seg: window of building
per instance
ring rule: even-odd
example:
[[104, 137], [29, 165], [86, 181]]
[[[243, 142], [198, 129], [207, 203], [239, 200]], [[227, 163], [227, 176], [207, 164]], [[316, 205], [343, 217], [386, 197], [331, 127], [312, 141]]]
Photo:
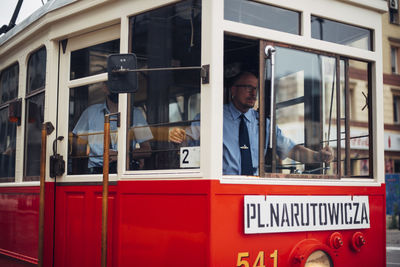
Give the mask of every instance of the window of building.
[[[113, 113], [118, 111], [118, 94], [112, 94], [108, 89], [107, 82], [96, 82], [91, 84], [70, 88], [68, 131], [69, 133], [68, 159], [67, 174], [102, 174], [103, 164], [104, 120], [104, 114]], [[98, 74], [107, 72], [107, 59], [109, 55], [119, 53], [119, 49], [120, 39], [113, 40], [71, 52], [70, 80], [87, 77]], [[117, 161], [117, 127], [115, 121], [111, 123], [110, 165], [110, 173], [116, 173]]]
[[394, 94], [393, 97], [393, 119], [394, 123], [400, 123], [400, 94]]
[[298, 12], [281, 8], [254, 1], [242, 0], [224, 0], [224, 19], [242, 23], [266, 28], [299, 35], [300, 33], [300, 13]]
[[400, 160], [396, 159], [395, 158], [394, 163], [393, 173], [400, 173]]
[[15, 63], [0, 72], [0, 182], [13, 182], [15, 178], [15, 169], [16, 147], [16, 138], [17, 122], [11, 122], [9, 118], [9, 103], [17, 98], [19, 75], [19, 64]]
[[368, 29], [363, 28], [347, 24], [338, 22], [323, 18], [315, 16], [311, 16], [311, 24], [312, 38], [326, 41], [349, 46], [355, 47], [372, 51], [373, 50], [372, 43], [372, 31]]
[[42, 47], [37, 51], [31, 54], [28, 60], [27, 77], [26, 100], [25, 144], [24, 163], [25, 161], [24, 174], [24, 181], [28, 181], [39, 180], [40, 172], [41, 133], [41, 127], [44, 121], [45, 86], [46, 74], [46, 48]]
[[400, 56], [398, 50], [399, 52], [399, 48], [394, 46], [391, 46], [391, 72], [394, 74], [398, 74], [399, 72], [399, 58]]
[[389, 6], [389, 15], [390, 23], [395, 24], [399, 24], [399, 19], [398, 4], [398, 0], [388, 0]]
[[[131, 32], [131, 51], [137, 55], [139, 69], [145, 69], [138, 73], [138, 81], [139, 89], [137, 93], [129, 95], [128, 103], [127, 150], [127, 170], [150, 170], [186, 168], [198, 168], [200, 164], [198, 159], [190, 162], [194, 164], [182, 164], [183, 155], [182, 148], [192, 146], [188, 150], [199, 156], [198, 146], [200, 145], [200, 88], [201, 40], [201, 1], [195, 0], [186, 0], [132, 17], [130, 18]], [[185, 137], [181, 144], [170, 142], [170, 134], [176, 131], [185, 133]], [[147, 70], [151, 68], [158, 68], [158, 70]]]

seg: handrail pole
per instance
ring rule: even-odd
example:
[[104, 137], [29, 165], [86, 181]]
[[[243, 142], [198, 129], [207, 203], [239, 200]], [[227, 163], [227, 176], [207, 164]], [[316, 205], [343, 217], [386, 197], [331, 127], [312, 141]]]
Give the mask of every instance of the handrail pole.
[[105, 114], [104, 119], [104, 142], [103, 165], [103, 183], [102, 206], [102, 234], [101, 239], [102, 237], [101, 250], [101, 267], [107, 267], [107, 229], [108, 207], [108, 203], [109, 169], [109, 155], [110, 133], [110, 114]]
[[259, 152], [259, 177], [265, 177], [265, 135], [266, 122], [265, 117], [265, 80], [266, 76], [265, 71], [265, 55], [264, 53], [265, 41], [261, 40], [259, 44], [259, 61], [260, 59], [259, 67]]
[[41, 145], [40, 168], [40, 189], [39, 212], [39, 220], [38, 243], [38, 266], [41, 267], [43, 266], [43, 255], [44, 233], [44, 213], [45, 191], [45, 186], [46, 164], [46, 154], [47, 132], [47, 128], [45, 123], [42, 124], [41, 139]]
[[274, 142], [275, 138], [275, 127], [276, 123], [275, 118], [275, 89], [274, 85], [275, 75], [274, 70], [275, 72], [275, 53], [276, 49], [271, 45], [267, 45], [265, 48], [265, 54], [268, 59], [270, 59], [271, 76], [270, 87], [271, 85], [270, 112], [270, 119], [269, 140], [269, 148], [271, 148], [273, 153], [272, 152], [271, 170], [272, 172], [276, 172], [276, 160], [275, 158], [276, 146]]

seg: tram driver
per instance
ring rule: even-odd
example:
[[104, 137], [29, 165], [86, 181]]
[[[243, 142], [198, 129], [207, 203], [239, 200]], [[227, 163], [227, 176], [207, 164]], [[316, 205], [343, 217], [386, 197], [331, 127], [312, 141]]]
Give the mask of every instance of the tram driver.
[[[255, 75], [249, 72], [242, 72], [233, 78], [230, 85], [228, 86], [231, 94], [231, 102], [223, 106], [223, 173], [226, 175], [258, 175], [258, 113], [254, 108], [257, 98], [258, 79]], [[308, 163], [323, 162], [328, 163], [333, 160], [333, 150], [327, 145], [319, 151], [312, 150], [302, 145], [297, 145], [290, 139], [284, 135], [278, 126], [276, 131], [277, 149], [277, 153], [280, 159], [290, 158], [301, 163]], [[192, 141], [193, 137], [200, 136], [199, 131], [199, 123], [185, 130], [179, 128], [175, 128], [170, 131], [169, 137], [169, 141], [179, 144]], [[266, 146], [268, 146], [269, 134], [269, 119], [266, 119]]]
[[[85, 109], [81, 115], [72, 132], [74, 136], [78, 136], [81, 143], [84, 139], [87, 143], [85, 144], [84, 153], [88, 158], [88, 172], [91, 174], [99, 174], [103, 172], [104, 126], [104, 114], [114, 113], [118, 111], [118, 94], [110, 92], [105, 81], [101, 85], [102, 89], [106, 96], [106, 100], [102, 103], [94, 104]], [[148, 141], [153, 138], [151, 130], [147, 127], [140, 127], [134, 130], [135, 138], [132, 139], [131, 149], [142, 153], [137, 153], [141, 157], [134, 158], [136, 167], [137, 170], [143, 168], [145, 158], [149, 156], [151, 149]], [[110, 170], [109, 168], [110, 173], [116, 173], [117, 161], [117, 121], [111, 121], [110, 124]], [[144, 116], [143, 112], [140, 108], [134, 107], [133, 110], [133, 126], [147, 126], [147, 122]]]

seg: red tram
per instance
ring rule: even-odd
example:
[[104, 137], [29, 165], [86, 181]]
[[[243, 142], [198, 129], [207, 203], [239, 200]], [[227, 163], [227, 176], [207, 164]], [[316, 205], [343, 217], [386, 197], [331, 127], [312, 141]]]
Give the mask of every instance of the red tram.
[[[163, 0], [52, 0], [0, 37], [0, 266], [245, 266], [267, 267], [300, 266], [385, 266], [385, 199], [383, 138], [381, 14], [387, 10], [386, 1], [320, 0], [256, 0], [185, 0], [181, 1]], [[239, 148], [250, 150], [252, 173], [243, 174], [245, 158], [239, 153], [238, 138], [239, 118], [229, 122], [227, 110], [238, 110], [238, 92], [246, 94], [247, 110], [255, 116], [249, 134], [250, 144]], [[295, 155], [294, 148], [309, 152], [312, 158]], [[177, 143], [171, 136], [177, 130], [184, 138]], [[254, 83], [244, 82], [241, 73], [251, 76]], [[324, 160], [324, 151], [328, 151], [330, 159]]]

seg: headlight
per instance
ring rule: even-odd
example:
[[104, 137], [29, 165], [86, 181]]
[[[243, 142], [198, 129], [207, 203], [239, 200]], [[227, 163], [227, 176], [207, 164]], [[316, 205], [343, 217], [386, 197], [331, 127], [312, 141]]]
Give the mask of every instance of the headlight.
[[305, 264], [304, 267], [333, 267], [332, 261], [329, 255], [325, 252], [321, 250], [317, 250], [310, 254], [310, 255], [307, 259]]
[[289, 266], [292, 267], [335, 267], [335, 259], [333, 259], [334, 254], [332, 253], [332, 249], [326, 245], [315, 239], [306, 239], [301, 241], [295, 246], [291, 252], [289, 259]]

